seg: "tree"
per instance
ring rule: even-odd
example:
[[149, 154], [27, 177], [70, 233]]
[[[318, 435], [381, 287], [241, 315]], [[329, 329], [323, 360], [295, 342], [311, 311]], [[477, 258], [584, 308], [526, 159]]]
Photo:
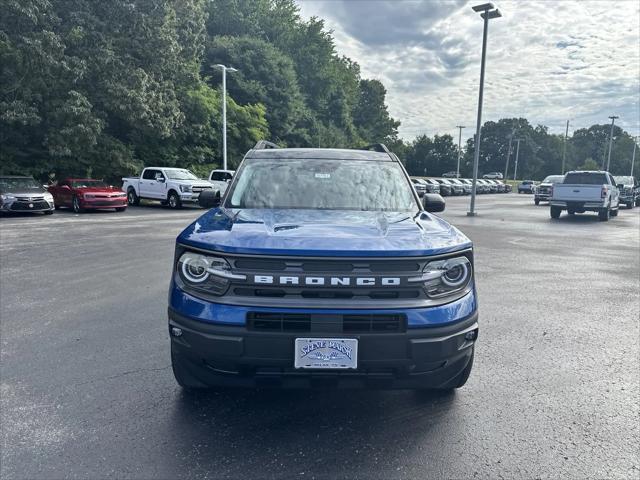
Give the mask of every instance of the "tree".
[[360, 136], [368, 143], [394, 141], [397, 137], [398, 133], [397, 129], [400, 123], [391, 118], [385, 103], [386, 90], [383, 84], [377, 80], [373, 80], [361, 79], [359, 85], [359, 98], [354, 110], [353, 115], [354, 124], [358, 130]]

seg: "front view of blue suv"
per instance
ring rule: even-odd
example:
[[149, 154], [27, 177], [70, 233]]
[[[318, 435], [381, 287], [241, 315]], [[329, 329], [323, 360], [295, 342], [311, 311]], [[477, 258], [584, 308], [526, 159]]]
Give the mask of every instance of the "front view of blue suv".
[[303, 388], [308, 387], [359, 387], [429, 389], [451, 389], [463, 386], [471, 373], [478, 326], [472, 243], [464, 234], [431, 212], [444, 210], [444, 200], [430, 193], [419, 199], [400, 160], [381, 144], [371, 150], [315, 149], [281, 149], [261, 141], [244, 158], [221, 203], [219, 197], [211, 209], [186, 228], [177, 238], [168, 310], [172, 365], [177, 382], [186, 389], [226, 386]]

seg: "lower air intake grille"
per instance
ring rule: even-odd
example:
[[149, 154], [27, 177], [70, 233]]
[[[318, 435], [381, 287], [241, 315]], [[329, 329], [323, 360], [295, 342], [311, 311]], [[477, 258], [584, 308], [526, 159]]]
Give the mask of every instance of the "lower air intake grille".
[[407, 327], [406, 317], [402, 315], [387, 315], [381, 314], [359, 315], [353, 314], [332, 316], [328, 319], [326, 315], [316, 314], [290, 314], [251, 312], [247, 314], [247, 325], [249, 330], [258, 331], [285, 332], [322, 332], [326, 326], [326, 332], [359, 333], [398, 333], [405, 332]]

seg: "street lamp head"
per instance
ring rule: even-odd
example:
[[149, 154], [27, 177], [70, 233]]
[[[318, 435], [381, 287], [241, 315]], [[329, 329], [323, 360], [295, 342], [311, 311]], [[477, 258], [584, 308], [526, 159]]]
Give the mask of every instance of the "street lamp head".
[[221, 64], [217, 64], [214, 66], [224, 69], [227, 67], [225, 65]]
[[231, 72], [234, 73], [232, 72], [237, 72], [238, 70], [232, 67], [228, 67], [230, 68], [227, 68], [227, 71]]
[[491, 3], [484, 3], [486, 4], [477, 5], [472, 7], [475, 12], [481, 12], [493, 9], [494, 7], [495, 6]]
[[480, 15], [484, 19], [485, 17], [489, 19], [491, 19], [498, 18], [502, 16], [499, 10], [498, 9], [490, 11], [486, 11]]

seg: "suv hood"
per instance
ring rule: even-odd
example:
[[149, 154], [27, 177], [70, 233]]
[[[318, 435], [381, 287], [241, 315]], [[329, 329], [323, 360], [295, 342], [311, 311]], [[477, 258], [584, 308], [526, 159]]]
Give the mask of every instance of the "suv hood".
[[424, 212], [417, 214], [396, 212], [329, 211], [325, 210], [235, 209], [216, 208], [206, 213], [185, 229], [177, 239], [179, 243], [202, 249], [232, 253], [319, 256], [414, 256], [445, 253], [471, 247], [471, 241], [457, 229], [438, 217]]

